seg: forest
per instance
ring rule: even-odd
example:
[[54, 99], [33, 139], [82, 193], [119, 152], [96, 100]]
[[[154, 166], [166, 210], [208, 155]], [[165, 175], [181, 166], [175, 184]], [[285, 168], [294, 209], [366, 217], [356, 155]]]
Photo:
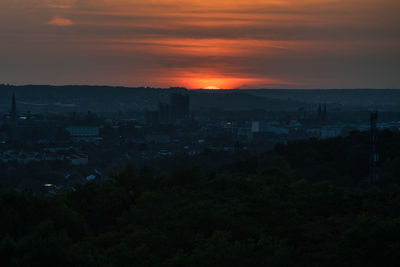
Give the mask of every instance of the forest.
[[322, 140], [295, 141], [280, 145], [260, 155], [252, 156], [212, 171], [195, 164], [177, 165], [169, 174], [154, 175], [151, 167], [135, 168], [133, 162], [121, 170], [110, 173], [111, 178], [98, 184], [77, 185], [75, 191], [53, 195], [37, 195], [27, 190], [17, 191], [6, 185], [0, 187], [0, 256], [4, 266], [226, 266], [397, 266], [400, 258], [400, 133], [391, 131], [383, 131], [378, 134], [378, 152], [380, 156], [378, 168], [379, 180], [372, 184], [369, 180], [369, 163], [370, 141], [368, 133], [355, 132], [346, 137]]

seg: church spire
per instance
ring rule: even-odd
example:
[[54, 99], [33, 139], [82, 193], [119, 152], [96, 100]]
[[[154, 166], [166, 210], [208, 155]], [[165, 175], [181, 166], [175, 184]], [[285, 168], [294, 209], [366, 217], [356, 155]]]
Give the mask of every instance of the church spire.
[[14, 121], [16, 120], [17, 116], [17, 112], [16, 101], [15, 92], [13, 92], [12, 99], [10, 114], [10, 118]]

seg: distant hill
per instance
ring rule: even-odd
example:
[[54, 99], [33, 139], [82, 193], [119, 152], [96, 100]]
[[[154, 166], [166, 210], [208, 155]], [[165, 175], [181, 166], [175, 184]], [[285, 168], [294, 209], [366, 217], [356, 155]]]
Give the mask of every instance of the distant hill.
[[399, 110], [400, 98], [400, 90], [394, 89], [324, 89], [302, 90], [292, 89], [294, 90], [268, 89], [260, 89], [258, 90], [238, 90], [240, 91], [244, 91], [248, 94], [255, 96], [273, 98], [271, 99], [289, 100], [313, 103], [324, 103], [337, 104], [345, 107], [364, 108], [374, 108], [382, 110]]
[[228, 110], [237, 110], [260, 109], [271, 110], [296, 109], [306, 104], [297, 101], [273, 99], [263, 96], [258, 96], [250, 94], [245, 91], [225, 91], [221, 90], [217, 92], [205, 90], [188, 90], [181, 88], [171, 88], [167, 89], [153, 88], [136, 88], [120, 87], [98, 86], [56, 86], [38, 85], [12, 86], [0, 85], [0, 110], [4, 112], [8, 111], [10, 106], [12, 93], [15, 92], [17, 97], [17, 104], [21, 110], [30, 110], [34, 112], [53, 111], [94, 111], [109, 112], [150, 109], [156, 109], [159, 102], [164, 102], [168, 101], [168, 94], [177, 91], [190, 94], [191, 98], [191, 106], [193, 109], [208, 108], [218, 108]]
[[190, 94], [192, 109], [211, 108], [217, 108], [227, 110], [240, 110], [261, 109], [269, 111], [290, 110], [295, 110], [320, 103], [326, 103], [347, 109], [377, 109], [389, 111], [400, 111], [400, 90], [349, 89], [345, 90], [298, 90], [266, 89], [252, 90], [248, 89], [222, 90], [187, 90], [183, 88], [171, 88], [167, 89], [155, 88], [141, 88], [75, 85], [61, 86], [37, 85], [14, 86], [10, 85], [0, 85], [0, 112], [7, 112], [10, 108], [12, 92], [16, 93], [19, 110], [37, 112], [68, 112], [75, 111], [112, 112], [151, 109], [156, 109], [159, 102], [167, 102], [168, 93], [178, 91]]
[[239, 91], [227, 91], [223, 90], [215, 91], [202, 90], [191, 92], [191, 96], [192, 106], [195, 108], [219, 108], [227, 110], [238, 110], [261, 109], [270, 111], [289, 110], [295, 110], [308, 105], [304, 102], [292, 100], [280, 99], [263, 96], [257, 96], [243, 90]]

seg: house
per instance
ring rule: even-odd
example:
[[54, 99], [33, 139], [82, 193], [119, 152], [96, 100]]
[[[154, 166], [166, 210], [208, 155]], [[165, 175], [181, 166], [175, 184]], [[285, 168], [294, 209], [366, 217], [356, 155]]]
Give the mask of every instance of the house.
[[81, 141], [90, 143], [94, 143], [99, 141], [103, 139], [100, 136], [100, 128], [96, 126], [71, 126], [66, 128], [66, 129], [69, 133], [71, 137], [74, 142], [81, 142]]
[[67, 160], [70, 161], [72, 165], [88, 165], [88, 155], [79, 153], [75, 154], [73, 154], [66, 157]]

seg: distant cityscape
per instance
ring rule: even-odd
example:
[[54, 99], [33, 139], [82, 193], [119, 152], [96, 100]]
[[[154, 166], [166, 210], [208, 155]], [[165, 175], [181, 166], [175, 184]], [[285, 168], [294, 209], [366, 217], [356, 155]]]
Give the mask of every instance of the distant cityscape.
[[[238, 92], [189, 91], [182, 88], [156, 89], [141, 89], [138, 94], [143, 94], [143, 90], [157, 93], [157, 105], [135, 109], [135, 105], [120, 111], [110, 112], [104, 110], [82, 112], [76, 105], [70, 105], [78, 110], [47, 106], [48, 110], [38, 109], [34, 112], [27, 110], [27, 99], [20, 87], [3, 86], [14, 90], [8, 90], [8, 111], [5, 110], [0, 121], [0, 167], [3, 171], [3, 183], [8, 183], [20, 189], [30, 187], [35, 191], [43, 193], [51, 193], [74, 190], [74, 184], [100, 181], [108, 178], [109, 172], [133, 161], [138, 167], [149, 166], [160, 173], [168, 171], [172, 167], [165, 163], [159, 163], [174, 157], [200, 157], [205, 153], [219, 153], [226, 155], [256, 154], [271, 148], [276, 144], [311, 138], [322, 139], [348, 135], [351, 131], [366, 131], [370, 129], [369, 115], [374, 106], [361, 108], [356, 105], [343, 105], [325, 101], [306, 103], [291, 99], [264, 98], [266, 102], [281, 101], [281, 110], [276, 106], [251, 109], [252, 101], [259, 102], [262, 97]], [[383, 109], [379, 114], [378, 129], [389, 129], [397, 131], [400, 129], [400, 114], [395, 105], [391, 110]], [[34, 177], [27, 181], [21, 178], [13, 179], [13, 172], [23, 165], [25, 169], [40, 168], [42, 172], [35, 172]], [[200, 107], [201, 97], [220, 102], [219, 107]], [[232, 108], [232, 102], [238, 101], [234, 105], [246, 107], [244, 109]], [[41, 101], [51, 102], [41, 93]], [[89, 98], [100, 97], [94, 93]], [[84, 99], [87, 92], [81, 91]], [[128, 104], [120, 102], [121, 107]], [[227, 163], [221, 158], [221, 164]], [[318, 90], [314, 94], [322, 94]]]

